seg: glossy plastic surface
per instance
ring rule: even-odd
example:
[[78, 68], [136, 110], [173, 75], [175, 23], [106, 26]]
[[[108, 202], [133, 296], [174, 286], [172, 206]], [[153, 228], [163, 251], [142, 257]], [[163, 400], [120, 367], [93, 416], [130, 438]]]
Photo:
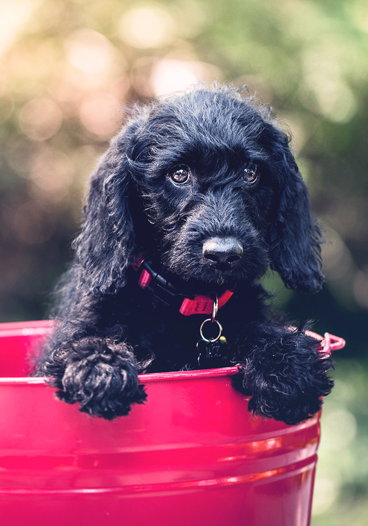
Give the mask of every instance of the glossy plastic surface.
[[[26, 378], [29, 368], [26, 356], [52, 328], [49, 322], [0, 324], [0, 524], [16, 526], [66, 526], [102, 525], [219, 526], [309, 526], [317, 448], [319, 440], [319, 415], [297, 426], [252, 417], [247, 410], [247, 399], [231, 387], [231, 376], [238, 370], [234, 368], [160, 374], [141, 375], [140, 379], [146, 386], [148, 401], [144, 406], [134, 406], [129, 416], [109, 422], [80, 413], [75, 405], [68, 405], [55, 399], [54, 390], [41, 379]], [[338, 345], [332, 336], [332, 344]]]

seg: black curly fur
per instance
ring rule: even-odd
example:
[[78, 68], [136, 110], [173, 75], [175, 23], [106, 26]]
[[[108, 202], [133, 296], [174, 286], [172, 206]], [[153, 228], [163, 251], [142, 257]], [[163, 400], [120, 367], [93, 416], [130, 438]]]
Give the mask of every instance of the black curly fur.
[[[270, 267], [278, 272], [288, 287], [306, 292], [317, 292], [322, 286], [320, 247], [322, 233], [311, 217], [306, 187], [290, 150], [288, 137], [278, 129], [269, 109], [242, 98], [236, 89], [218, 86], [208, 90], [204, 88], [133, 109], [130, 119], [116, 138], [91, 177], [89, 197], [82, 230], [74, 244], [76, 255], [73, 265], [60, 284], [59, 297], [55, 310], [56, 328], [46, 346], [35, 375], [48, 377], [51, 384], [57, 387], [59, 398], [69, 403], [79, 403], [81, 411], [108, 419], [127, 414], [132, 403], [144, 403], [146, 395], [137, 378], [138, 372], [161, 372], [198, 367], [196, 345], [204, 315], [182, 316], [176, 308], [164, 304], [150, 291], [140, 289], [131, 263], [134, 254], [141, 253], [154, 269], [186, 295], [218, 293], [234, 288], [234, 296], [217, 314], [227, 339], [215, 361], [205, 363], [207, 367], [239, 364], [241, 372], [234, 380], [235, 387], [252, 398], [248, 407], [254, 414], [294, 424], [312, 416], [321, 406], [321, 398], [330, 392], [333, 383], [326, 374], [332, 362], [318, 353], [315, 340], [306, 334], [306, 327], [294, 329], [275, 319], [265, 301], [266, 294], [258, 281]], [[235, 238], [244, 251], [237, 264], [225, 269], [204, 258], [203, 244], [213, 238]], [[190, 170], [191, 178], [186, 185], [175, 184], [169, 176], [180, 166]], [[256, 169], [259, 179], [255, 184], [247, 184], [243, 177], [245, 168]]]

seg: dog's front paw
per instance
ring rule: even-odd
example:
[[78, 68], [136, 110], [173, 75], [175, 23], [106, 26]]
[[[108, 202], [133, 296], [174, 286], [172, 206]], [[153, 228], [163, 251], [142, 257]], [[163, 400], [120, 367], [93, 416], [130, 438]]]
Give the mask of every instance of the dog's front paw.
[[78, 341], [73, 344], [73, 352], [68, 354], [68, 358], [62, 378], [50, 380], [50, 383], [58, 388], [57, 395], [59, 399], [71, 404], [76, 403], [80, 404], [80, 411], [110, 420], [128, 414], [133, 403], [143, 403], [147, 396], [142, 385], [139, 385], [138, 380], [136, 364], [133, 353], [123, 343], [117, 343], [92, 338]]
[[282, 341], [282, 346], [269, 344], [266, 348], [257, 352], [250, 358], [243, 363], [242, 371], [234, 381], [234, 387], [246, 394], [252, 396], [249, 402], [249, 411], [264, 418], [272, 418], [290, 425], [294, 425], [312, 417], [320, 410], [323, 397], [329, 394], [333, 386], [333, 380], [326, 375], [333, 363], [330, 358], [322, 355], [316, 350], [315, 341], [303, 333], [287, 334]]
[[[255, 391], [255, 393], [250, 400], [248, 405], [249, 411], [264, 418], [273, 418], [274, 420], [281, 421], [289, 425], [296, 425], [314, 416], [321, 409], [322, 403], [322, 398], [316, 393], [301, 391], [293, 385], [288, 385], [287, 382], [280, 383], [264, 382], [261, 381], [261, 385]], [[326, 390], [323, 392], [327, 393], [331, 388], [330, 381], [326, 379], [325, 384]]]

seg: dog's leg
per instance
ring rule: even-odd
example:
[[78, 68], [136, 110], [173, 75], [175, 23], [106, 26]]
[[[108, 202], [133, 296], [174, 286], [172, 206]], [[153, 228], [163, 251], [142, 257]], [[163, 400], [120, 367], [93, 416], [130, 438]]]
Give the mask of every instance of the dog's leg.
[[245, 394], [252, 396], [249, 405], [249, 411], [262, 417], [272, 418], [293, 425], [311, 417], [320, 410], [322, 403], [322, 397], [329, 394], [333, 386], [333, 381], [327, 376], [327, 372], [333, 364], [332, 360], [318, 352], [315, 339], [306, 334], [304, 330], [292, 330], [269, 327], [263, 336], [257, 330], [249, 343], [251, 348], [241, 362], [241, 373], [233, 379], [235, 388]]
[[112, 338], [106, 338], [91, 336], [73, 340], [54, 342], [53, 346], [41, 362], [37, 373], [38, 377], [44, 375], [49, 377], [49, 383], [58, 389], [56, 393], [59, 399], [71, 404], [76, 403], [80, 404], [80, 411], [110, 420], [128, 414], [132, 403], [143, 403], [146, 399], [146, 394], [142, 385], [138, 385], [137, 364], [132, 350], [125, 342], [119, 342]]

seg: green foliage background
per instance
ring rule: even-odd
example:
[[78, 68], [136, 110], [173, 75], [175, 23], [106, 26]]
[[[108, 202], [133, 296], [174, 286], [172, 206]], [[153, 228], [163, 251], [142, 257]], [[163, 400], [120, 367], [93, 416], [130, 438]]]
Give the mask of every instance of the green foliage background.
[[275, 275], [267, 276], [267, 287], [279, 293], [277, 303], [296, 320], [315, 319], [317, 332], [330, 332], [346, 338], [348, 345], [337, 357], [337, 386], [326, 402], [316, 493], [313, 526], [340, 526], [350, 521], [357, 526], [368, 524], [368, 433], [366, 335], [368, 300], [368, 138], [368, 5], [366, 0], [188, 0], [138, 1], [111, 0], [0, 0], [0, 321], [14, 321], [46, 317], [52, 285], [70, 260], [70, 243], [78, 229], [88, 174], [124, 117], [124, 106], [133, 101], [185, 88], [197, 79], [247, 84], [249, 92], [274, 107], [283, 127], [291, 129], [295, 153], [309, 188], [312, 205], [331, 243], [324, 246], [326, 285], [322, 293], [309, 297], [287, 291]]

